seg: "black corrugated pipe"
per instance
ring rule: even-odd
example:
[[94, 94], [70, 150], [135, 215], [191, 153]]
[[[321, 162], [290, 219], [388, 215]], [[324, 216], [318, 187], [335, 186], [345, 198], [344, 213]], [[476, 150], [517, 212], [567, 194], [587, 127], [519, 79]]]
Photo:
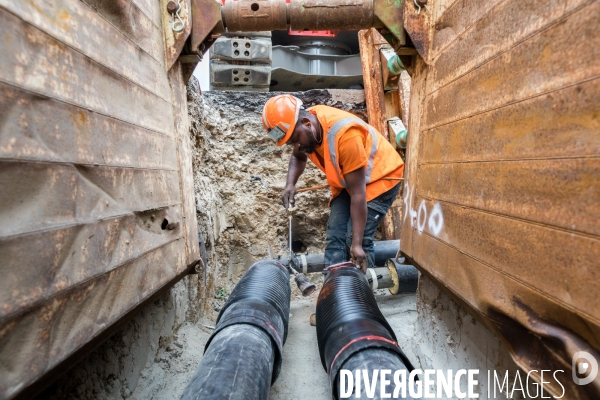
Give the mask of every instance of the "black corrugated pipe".
[[267, 399], [270, 390], [275, 354], [272, 340], [263, 329], [247, 324], [237, 324], [226, 327], [218, 332], [212, 339], [211, 344], [206, 350], [194, 375], [180, 399]]
[[332, 394], [335, 399], [339, 399], [339, 370], [344, 369], [366, 369], [371, 377], [374, 369], [406, 370], [406, 377], [413, 368], [410, 362], [399, 347], [394, 333], [376, 304], [375, 298], [365, 275], [351, 263], [347, 262], [330, 267], [317, 301], [316, 318], [317, 338], [322, 364], [329, 376]]
[[286, 340], [289, 318], [291, 289], [289, 282], [289, 273], [286, 267], [274, 260], [264, 260], [256, 263], [246, 272], [237, 284], [220, 312], [215, 330], [207, 342], [203, 358], [181, 397], [182, 400], [224, 398], [235, 400], [267, 399], [270, 387], [278, 377], [281, 368], [282, 356], [282, 348]]

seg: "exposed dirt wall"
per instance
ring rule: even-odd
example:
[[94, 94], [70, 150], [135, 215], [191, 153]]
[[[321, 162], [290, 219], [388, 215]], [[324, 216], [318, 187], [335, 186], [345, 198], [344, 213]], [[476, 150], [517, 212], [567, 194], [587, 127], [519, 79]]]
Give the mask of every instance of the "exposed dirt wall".
[[[482, 398], [491, 398], [499, 400], [510, 398], [519, 400], [523, 398], [518, 390], [514, 392], [514, 397], [506, 397], [506, 391], [494, 390], [494, 370], [501, 381], [508, 371], [508, 387], [513, 388], [515, 376], [518, 369], [505, 346], [500, 340], [440, 289], [426, 276], [421, 273], [416, 298], [416, 318], [411, 339], [406, 345], [410, 347], [410, 359], [422, 369], [433, 369], [457, 371], [461, 369], [479, 369], [478, 382], [475, 391]], [[394, 330], [400, 329], [399, 321], [391, 321], [390, 323]], [[461, 381], [461, 390], [467, 391], [467, 381]], [[516, 388], [527, 384], [522, 374], [523, 382], [516, 382]], [[531, 393], [535, 393], [535, 387], [531, 387]], [[488, 383], [488, 369], [491, 379]], [[488, 393], [488, 388], [493, 391]]]
[[[285, 209], [281, 206], [280, 193], [284, 189], [291, 147], [277, 147], [266, 134], [261, 121], [262, 106], [274, 93], [224, 92], [206, 92], [202, 95], [196, 90], [189, 90], [188, 95], [192, 135], [195, 146], [194, 162], [196, 197], [198, 223], [209, 255], [209, 273], [207, 280], [209, 291], [224, 288], [227, 293], [247, 268], [255, 261], [269, 256], [286, 255], [288, 244], [288, 221]], [[327, 204], [330, 193], [327, 188], [298, 194], [293, 223], [293, 238], [303, 243], [308, 252], [322, 252], [324, 247], [325, 229], [329, 211]], [[366, 114], [363, 91], [342, 90], [315, 90], [294, 94], [303, 100], [305, 107], [320, 104], [330, 105], [350, 111], [364, 119]], [[322, 185], [326, 183], [324, 174], [309, 162], [296, 188]]]

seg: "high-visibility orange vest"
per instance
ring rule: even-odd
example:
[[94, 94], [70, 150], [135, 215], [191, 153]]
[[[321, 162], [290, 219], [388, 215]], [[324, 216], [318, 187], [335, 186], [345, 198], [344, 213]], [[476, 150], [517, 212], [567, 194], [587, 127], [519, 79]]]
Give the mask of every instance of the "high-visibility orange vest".
[[323, 130], [324, 165], [322, 165], [316, 152], [308, 155], [313, 163], [326, 174], [327, 180], [332, 192], [332, 200], [347, 186], [339, 164], [339, 141], [343, 134], [350, 128], [356, 128], [365, 134], [365, 151], [368, 156], [368, 164], [366, 168], [366, 197], [368, 202], [395, 186], [398, 182], [385, 180], [381, 181], [382, 177], [402, 177], [404, 163], [399, 155], [386, 138], [374, 128], [352, 114], [329, 106], [319, 105], [306, 110], [316, 114]]

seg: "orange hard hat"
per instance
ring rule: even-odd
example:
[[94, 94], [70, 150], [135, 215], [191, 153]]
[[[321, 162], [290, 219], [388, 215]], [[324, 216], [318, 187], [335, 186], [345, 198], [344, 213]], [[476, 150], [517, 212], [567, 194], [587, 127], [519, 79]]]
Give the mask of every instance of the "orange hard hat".
[[298, 121], [299, 112], [302, 107], [302, 101], [296, 97], [289, 94], [285, 94], [272, 97], [266, 103], [263, 109], [262, 116], [263, 125], [268, 132], [269, 136], [275, 141], [278, 146], [284, 145], [291, 137], [297, 121]]

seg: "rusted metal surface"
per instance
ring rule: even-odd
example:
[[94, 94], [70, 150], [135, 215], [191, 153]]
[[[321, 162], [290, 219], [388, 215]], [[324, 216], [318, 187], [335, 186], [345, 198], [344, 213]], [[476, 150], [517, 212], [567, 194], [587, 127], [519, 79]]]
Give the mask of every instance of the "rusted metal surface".
[[285, 0], [239, 0], [237, 1], [226, 1], [222, 9], [222, 13], [223, 23], [229, 32], [249, 32], [271, 30], [286, 30], [288, 21], [287, 15], [287, 6]]
[[383, 79], [384, 85], [384, 89], [387, 91], [397, 90], [399, 81], [400, 75], [396, 73], [398, 71], [390, 70], [390, 60], [393, 65], [397, 65], [397, 61], [401, 60], [396, 56], [396, 55], [394, 50], [390, 47], [386, 46], [383, 46], [379, 49]]
[[402, 223], [402, 190], [398, 193], [398, 198], [394, 202], [386, 214], [382, 223], [382, 231], [384, 240], [389, 240], [398, 239], [401, 237]]
[[171, 14], [175, 13], [179, 8], [179, 4], [175, 1], [173, 0], [169, 0], [169, 1], [167, 4], [167, 11]]
[[[597, 266], [600, 255], [600, 185], [598, 99], [600, 75], [600, 48], [595, 30], [600, 20], [600, 2], [577, 1], [564, 5], [548, 1], [525, 3], [513, 0], [482, 5], [475, 1], [459, 0], [453, 4], [433, 5], [437, 23], [432, 32], [435, 52], [431, 67], [418, 62], [413, 75], [401, 249], [418, 266], [505, 343], [517, 365], [540, 381], [539, 368], [565, 371], [561, 381], [568, 399], [597, 399], [600, 395], [600, 379], [584, 387], [575, 385], [571, 377], [572, 355], [582, 350], [600, 357], [600, 277]], [[560, 397], [563, 388], [554, 383], [546, 384], [550, 393]], [[473, 8], [469, 16], [458, 11]]]
[[160, 4], [143, 0], [111, 2], [110, 6], [96, 1], [53, 3], [35, 0], [12, 4], [0, 0], [1, 51], [12, 56], [0, 58], [0, 185], [0, 252], [2, 256], [0, 289], [0, 399], [35, 392], [35, 382], [50, 379], [44, 374], [73, 365], [71, 356], [89, 351], [125, 315], [187, 272], [187, 268], [199, 258], [191, 168], [191, 154], [185, 90], [179, 63], [166, 75], [162, 58], [163, 38], [156, 23]]
[[223, 23], [229, 32], [247, 32], [269, 30], [286, 30], [288, 25], [294, 30], [298, 31], [307, 30], [348, 30], [367, 29], [373, 27], [379, 28], [396, 51], [406, 44], [405, 31], [403, 25], [405, 4], [404, 0], [293, 0], [288, 3], [284, 0], [240, 0], [226, 2], [222, 8]]
[[404, 23], [404, 6], [405, 0], [374, 0], [374, 7], [375, 27], [379, 28], [379, 22], [383, 25], [382, 34], [395, 50], [397, 50], [406, 44], [406, 32], [403, 25]]
[[427, 71], [427, 66], [421, 58], [417, 58], [411, 80], [412, 84], [411, 89], [411, 100], [409, 104], [409, 108], [408, 138], [407, 142], [404, 174], [403, 199], [403, 209], [402, 228], [400, 237], [401, 251], [408, 256], [412, 256], [413, 233], [414, 229], [410, 224], [411, 218], [415, 216], [413, 210], [418, 209], [418, 203], [415, 208], [415, 200], [414, 195], [418, 177], [418, 168], [420, 139], [422, 134], [421, 130], [422, 110], [424, 105], [426, 80], [424, 78]]
[[289, 6], [290, 22], [292, 30], [327, 30], [331, 29], [340, 30], [353, 30], [369, 28], [373, 25], [373, 0], [305, 0], [301, 1], [292, 1]]
[[[593, 385], [582, 387], [573, 384], [570, 369], [574, 347], [584, 348], [598, 359], [597, 340], [600, 335], [600, 326], [598, 322], [577, 314], [571, 309], [551, 301], [538, 290], [512, 279], [507, 279], [503, 272], [481, 262], [457, 249], [442, 242], [425, 233], [420, 240], [415, 242], [415, 257], [421, 260], [421, 271], [429, 276], [465, 309], [470, 311], [481, 323], [497, 335], [507, 346], [517, 365], [525, 371], [538, 370], [531, 375], [539, 381], [539, 369], [562, 370], [566, 372], [557, 375], [566, 392], [564, 398], [575, 399], [596, 399], [598, 391]], [[562, 388], [553, 382], [545, 385], [546, 391], [560, 397]], [[543, 332], [535, 326], [543, 321], [545, 328]], [[535, 312], [523, 312], [523, 304]], [[443, 268], [431, 268], [435, 265], [443, 265]]]
[[[600, 99], [600, 80], [594, 79], [537, 97], [429, 130], [423, 132], [424, 139], [430, 145], [423, 147], [420, 162], [425, 163], [445, 163], [461, 161], [492, 161], [530, 159], [546, 159], [562, 157], [592, 157], [600, 153], [600, 122], [597, 116]], [[522, 126], [518, 133], [514, 133], [517, 126]], [[553, 118], [547, 118], [550, 109]]]
[[[82, 2], [49, 2], [41, 0], [33, 0], [25, 2], [14, 2], [6, 0], [0, 0], [0, 7], [8, 7], [24, 21], [56, 39], [47, 41], [46, 45], [52, 49], [65, 44], [110, 70], [106, 72], [124, 77], [165, 100], [170, 101], [170, 91], [164, 69], [164, 49], [162, 43], [162, 31], [155, 26], [154, 30], [161, 33], [158, 37], [152, 32], [151, 37], [161, 41], [158, 44], [160, 57], [155, 59], [134, 42], [123, 38], [123, 34], [104, 18]], [[13, 54], [23, 54], [27, 47], [34, 46], [36, 41], [45, 39], [36, 30], [25, 26], [15, 17], [3, 16], [2, 24], [4, 32], [30, 32], [34, 44], [26, 45], [15, 43], [13, 48], [5, 48]], [[51, 65], [58, 63], [48, 61], [47, 51], [34, 52], [32, 56], [25, 56], [25, 61], [31, 59], [37, 62], [47, 62]], [[71, 59], [76, 67], [82, 58], [61, 48], [62, 58]], [[79, 69], [75, 68], [71, 71], [70, 80], [85, 79], [91, 72], [79, 74]], [[12, 69], [31, 70], [29, 62], [10, 65]], [[79, 21], [85, 21], [85, 29], [81, 29]], [[137, 30], [142, 29], [141, 37], [147, 33], [144, 29], [136, 27]], [[32, 90], [41, 92], [40, 87], [31, 87]], [[135, 24], [146, 26], [144, 20]], [[106, 43], [113, 43], [119, 46], [106, 46]], [[6, 46], [11, 43], [7, 41], [1, 45]], [[101, 83], [106, 88], [106, 82]], [[73, 103], [72, 99], [65, 101]], [[60, 63], [56, 68], [61, 68]]]
[[133, 3], [148, 17], [151, 19], [154, 24], [158, 27], [162, 27], [162, 14], [165, 9], [156, 6], [156, 0], [129, 0]]
[[[555, 45], [561, 49], [546, 49], [549, 43], [539, 43], [528, 41], [522, 48], [528, 56], [516, 58], [525, 63], [538, 61], [538, 67], [510, 64], [509, 70], [517, 70], [523, 67], [526, 71], [539, 69], [539, 62], [546, 63], [544, 59], [538, 60], [536, 52], [560, 51], [564, 57], [558, 62], [562, 70], [573, 70], [574, 65], [564, 64], [569, 61], [573, 62], [584, 43], [574, 43], [566, 38], [559, 38], [563, 34], [589, 35], [590, 26], [585, 33], [587, 24], [593, 24], [593, 11], [588, 18], [589, 22], [582, 21], [576, 32], [573, 25], [561, 32], [555, 31], [556, 36], [550, 37], [539, 33], [558, 22], [558, 17], [562, 18], [590, 4], [594, 0], [576, 0], [563, 4], [548, 0], [539, 1], [530, 0], [523, 2], [505, 1], [478, 20], [457, 38], [454, 38], [450, 45], [446, 46], [441, 54], [435, 54], [436, 60], [433, 71], [435, 78], [428, 84], [428, 93], [435, 91], [500, 54], [505, 58], [518, 48], [517, 44], [534, 35], [550, 41], [559, 40]], [[484, 2], [470, 1], [464, 6], [475, 11], [479, 9], [474, 3], [485, 3], [488, 8], [495, 2]], [[459, 25], [470, 22], [470, 18], [465, 17], [457, 20], [453, 18], [445, 23]], [[501, 41], [491, 39], [495, 37], [503, 37]], [[501, 80], [512, 77], [508, 75]], [[482, 42], [490, 44], [482, 46]], [[551, 67], [551, 62], [546, 67]], [[459, 14], [471, 14], [463, 12]]]
[[[473, 1], [471, 0], [456, 0], [445, 10], [441, 10], [439, 6], [434, 9], [441, 14], [434, 22], [435, 33], [432, 38], [432, 45], [431, 50], [432, 54], [432, 58], [436, 58], [447, 46], [453, 42], [460, 36], [470, 39], [471, 34], [465, 34], [465, 31], [473, 26], [475, 22], [482, 18], [502, 0]], [[526, 11], [522, 9], [520, 12]]]
[[151, 252], [112, 271], [60, 292], [49, 301], [34, 306], [10, 321], [3, 321], [0, 330], [0, 352], [2, 379], [0, 383], [0, 392], [4, 398], [10, 398], [88, 342], [145, 298], [149, 297], [171, 278], [186, 269], [182, 240], [179, 239], [155, 251]]
[[191, 135], [187, 104], [187, 95], [185, 85], [182, 74], [181, 64], [177, 64], [169, 73], [173, 96], [173, 113], [175, 120], [175, 129], [177, 148], [177, 159], [179, 167], [179, 186], [180, 196], [182, 203], [182, 211], [183, 217], [181, 224], [184, 235], [186, 247], [186, 264], [190, 265], [201, 258], [199, 244], [198, 228], [196, 216], [196, 206], [194, 184], [194, 177], [192, 169], [192, 151], [190, 135]]
[[[363, 79], [365, 90], [365, 99], [367, 107], [369, 123], [390, 140], [390, 141], [395, 148], [395, 139], [389, 136], [387, 120], [390, 118], [401, 115], [400, 88], [384, 93], [384, 87], [380, 53], [381, 48], [385, 47], [389, 48], [389, 44], [381, 34], [375, 28], [359, 31], [359, 46], [361, 54], [361, 62], [363, 70]], [[399, 223], [394, 221], [394, 212], [392, 206], [384, 218], [382, 223], [383, 237], [387, 240], [400, 238], [401, 226]]]
[[369, 123], [373, 127], [380, 132], [385, 134], [386, 130], [385, 115], [385, 105], [384, 94], [381, 70], [381, 63], [378, 50], [380, 44], [387, 43], [379, 33], [374, 29], [360, 30], [358, 35], [361, 58], [361, 62], [363, 73], [363, 81], [365, 93], [365, 99], [367, 107]]
[[422, 7], [420, 14], [413, 1], [407, 1], [404, 5], [403, 21], [403, 25], [412, 43], [425, 63], [429, 64], [431, 61], [431, 56], [430, 52], [432, 32], [431, 21], [432, 19], [431, 14]]
[[191, 0], [192, 14], [192, 29], [190, 41], [191, 51], [201, 56], [224, 31], [223, 23], [221, 19], [221, 8], [219, 3], [212, 0]]
[[29, 163], [1, 160], [0, 178], [5, 187], [15, 188], [2, 194], [3, 214], [1, 220], [4, 224], [0, 229], [2, 235], [20, 235], [25, 232], [47, 230], [82, 220], [108, 219], [134, 211], [141, 211], [153, 208], [160, 208], [179, 203], [180, 197], [177, 185], [177, 171], [153, 170], [146, 170], [139, 168], [124, 168], [75, 165], [64, 163], [33, 162]]
[[[169, 71], [173, 66], [182, 52], [184, 48], [186, 41], [190, 35], [192, 30], [191, 0], [178, 0], [181, 8], [178, 14], [168, 14], [166, 7], [169, 0], [160, 0], [160, 7], [162, 18], [162, 24], [164, 37], [165, 53], [166, 57], [165, 70]], [[184, 29], [176, 32], [179, 28], [182, 23]]]
[[[4, 320], [16, 317], [24, 310], [46, 301], [50, 297], [66, 289], [80, 284], [85, 281], [118, 268], [132, 259], [136, 259], [181, 237], [181, 229], [170, 230], [160, 228], [165, 219], [171, 223], [181, 221], [180, 205], [154, 211], [133, 213], [100, 221], [83, 221], [79, 224], [43, 232], [30, 233], [25, 237], [21, 236], [3, 237], [0, 243], [2, 254], [9, 258], [4, 262], [0, 270], [4, 276], [0, 298], [0, 319]], [[25, 270], [18, 268], [26, 263], [31, 266]]]
[[[414, 242], [418, 242], [423, 235], [428, 235], [458, 248], [466, 254], [506, 274], [508, 278], [519, 281], [521, 285], [535, 288], [544, 294], [551, 301], [574, 310], [583, 317], [587, 317], [592, 321], [600, 321], [596, 311], [600, 309], [600, 270], [596, 268], [600, 250], [598, 239], [523, 221], [441, 201], [435, 200], [428, 200], [418, 196], [416, 201], [420, 206], [414, 221], [418, 237]], [[591, 342], [596, 346], [600, 345], [597, 338]]]
[[406, 71], [401, 74], [400, 78], [399, 89], [399, 96], [401, 113], [400, 117], [407, 128], [409, 124], [410, 106], [411, 80], [411, 79], [408, 73]]
[[600, 208], [598, 204], [600, 197], [600, 181], [598, 175], [600, 168], [600, 158], [563, 158], [550, 160], [526, 160], [482, 162], [466, 162], [443, 164], [421, 164], [419, 175], [419, 194], [425, 197], [462, 205], [542, 224], [566, 229], [575, 232], [600, 236]]
[[[547, 29], [502, 53], [489, 61], [432, 93], [431, 98], [427, 105], [427, 112], [426, 126], [430, 128], [495, 109], [511, 103], [527, 99], [597, 77], [600, 73], [600, 46], [591, 46], [584, 40], [572, 41], [570, 37], [591, 38], [595, 36], [595, 28], [600, 21], [600, 2], [595, 2], [571, 14], [559, 24], [549, 24], [554, 29]], [[444, 60], [440, 57], [436, 65], [437, 72], [443, 67], [438, 65]]]
[[0, 83], [0, 114], [3, 120], [3, 129], [11, 134], [0, 135], [0, 158], [21, 160], [40, 161], [65, 162], [91, 166], [95, 165], [173, 170], [177, 170], [175, 143], [171, 137], [151, 130], [146, 129], [79, 107]]
[[100, 345], [123, 328], [127, 326], [127, 322], [145, 308], [157, 300], [190, 272], [190, 266], [177, 274], [173, 274], [167, 282], [156, 290], [150, 295], [137, 303], [124, 314], [114, 323], [107, 326], [95, 336], [80, 347], [65, 359], [57, 363], [35, 382], [35, 384], [24, 388], [16, 397], [18, 399], [30, 399], [35, 398], [42, 390], [50, 385], [66, 371], [76, 365]]
[[401, 203], [397, 206], [393, 206], [389, 209], [391, 210], [392, 221], [394, 228], [394, 238], [399, 238], [401, 237], [402, 229], [402, 215], [403, 217], [402, 207]]
[[[391, 90], [384, 93], [385, 115], [386, 121], [391, 118], [399, 116], [401, 112], [400, 93], [399, 89], [397, 88]], [[387, 127], [387, 121], [386, 124]]]
[[395, 231], [394, 226], [393, 219], [390, 213], [388, 212], [384, 217], [381, 227], [383, 240], [390, 240], [395, 238]]
[[[104, 66], [11, 14], [3, 11], [0, 15], [0, 24], [3, 28], [3, 36], [0, 45], [1, 51], [14, 56], [0, 58], [0, 80], [22, 89], [82, 107], [136, 125], [165, 134], [172, 133], [173, 115], [162, 112], [169, 102], [117, 74]], [[94, 85], [89, 84], [92, 77]], [[33, 75], [38, 79], [30, 79]]]
[[162, 30], [154, 24], [150, 18], [137, 6], [129, 0], [114, 0], [109, 2], [101, 0], [84, 0], [82, 1], [94, 10], [116, 28], [124, 35], [156, 60], [163, 66], [165, 58], [162, 34]]

